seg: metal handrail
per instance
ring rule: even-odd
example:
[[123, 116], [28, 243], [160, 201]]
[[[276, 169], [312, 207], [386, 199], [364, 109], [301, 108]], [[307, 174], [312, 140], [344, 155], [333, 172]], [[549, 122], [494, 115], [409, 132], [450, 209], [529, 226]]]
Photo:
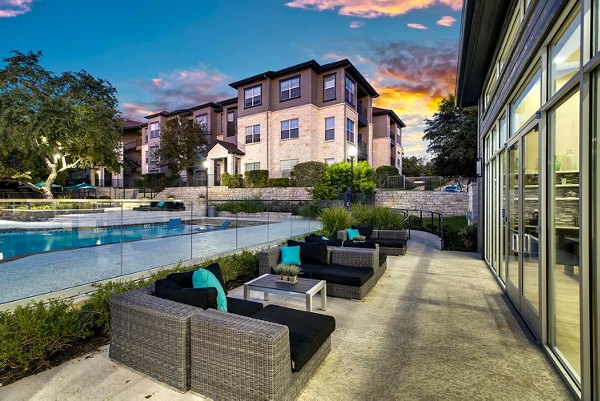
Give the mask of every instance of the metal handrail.
[[[444, 250], [444, 240], [443, 235], [444, 231], [443, 226], [443, 214], [438, 212], [424, 210], [418, 209], [395, 209], [406, 213], [405, 223], [405, 227], [408, 232], [408, 237], [410, 240], [411, 230], [410, 221], [411, 212], [417, 212], [419, 219], [419, 231], [423, 231], [428, 232], [437, 236], [440, 238], [440, 250]], [[431, 231], [426, 230], [424, 224], [423, 225], [424, 219], [423, 217], [425, 213], [425, 218], [430, 214], [431, 222]], [[438, 222], [438, 228], [437, 232], [434, 231], [435, 225], [435, 218]]]

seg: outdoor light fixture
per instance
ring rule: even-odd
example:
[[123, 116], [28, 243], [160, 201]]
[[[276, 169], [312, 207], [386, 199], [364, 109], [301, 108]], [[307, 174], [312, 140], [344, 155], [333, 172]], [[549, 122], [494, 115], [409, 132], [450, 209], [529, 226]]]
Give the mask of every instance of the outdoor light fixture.
[[205, 185], [206, 190], [205, 195], [205, 213], [207, 217], [208, 215], [208, 186], [209, 176], [208, 172], [209, 172], [210, 161], [207, 159], [202, 162], [202, 164], [205, 169], [206, 176]]

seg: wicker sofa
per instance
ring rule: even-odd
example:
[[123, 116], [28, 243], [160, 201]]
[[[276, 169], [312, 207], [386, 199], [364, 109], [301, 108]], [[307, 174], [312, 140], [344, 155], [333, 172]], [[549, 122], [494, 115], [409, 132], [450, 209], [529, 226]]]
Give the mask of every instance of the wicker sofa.
[[[386, 258], [380, 259], [378, 247], [372, 249], [335, 247], [327, 246], [327, 264], [323, 265], [323, 270], [318, 266], [301, 264], [300, 267], [305, 277], [327, 281], [327, 295], [329, 296], [361, 300], [374, 286], [387, 268]], [[280, 247], [273, 247], [259, 253], [259, 274], [272, 273], [272, 269], [280, 262]], [[359, 280], [363, 283], [358, 286], [356, 273], [364, 272], [370, 277], [366, 280]]]
[[[382, 230], [372, 229], [368, 227], [356, 227], [352, 227], [358, 229], [361, 234], [367, 237], [366, 242], [372, 242], [378, 245], [381, 253], [392, 256], [405, 255], [407, 250], [407, 240], [408, 238], [406, 230]], [[344, 241], [343, 245], [344, 247], [347, 240], [348, 242], [348, 234], [345, 230], [337, 231], [337, 239]]]
[[[148, 375], [184, 393], [188, 389], [216, 400], [266, 400], [295, 399], [309, 379], [331, 349], [330, 333], [335, 329], [335, 320], [330, 316], [296, 310], [273, 305], [262, 308], [251, 316], [246, 316], [199, 308], [153, 295], [156, 288], [152, 285], [114, 296], [110, 300], [111, 318], [111, 341], [109, 355], [111, 359]], [[316, 321], [329, 327], [319, 330], [320, 340], [307, 355], [303, 347], [305, 326], [319, 326]]]

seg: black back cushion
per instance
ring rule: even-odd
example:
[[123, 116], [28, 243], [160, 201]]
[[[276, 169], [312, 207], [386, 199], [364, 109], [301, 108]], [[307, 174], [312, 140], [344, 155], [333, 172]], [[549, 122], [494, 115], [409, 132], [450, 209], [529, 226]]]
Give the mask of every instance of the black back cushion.
[[352, 241], [344, 241], [343, 243], [343, 247], [365, 248], [370, 249], [375, 249], [376, 247], [376, 243], [371, 241], [358, 242]]
[[219, 263], [213, 263], [209, 265], [204, 268], [214, 274], [222, 286], [226, 295], [228, 294], [223, 278], [221, 269]]
[[217, 290], [214, 288], [185, 288], [180, 286], [175, 282], [167, 278], [165, 279], [157, 280], [155, 284], [155, 291], [154, 295], [158, 297], [171, 300], [177, 302], [186, 304], [204, 309], [210, 308], [217, 309]]
[[342, 240], [335, 239], [331, 240], [323, 240], [320, 236], [318, 237], [312, 236], [309, 236], [305, 237], [305, 242], [308, 243], [324, 243], [328, 246], [342, 246]]
[[300, 259], [302, 264], [306, 263], [313, 264], [317, 264], [324, 265], [328, 264], [328, 260], [327, 245], [325, 242], [316, 243], [311, 243], [299, 242], [291, 240], [288, 240], [288, 246], [300, 246]]
[[[173, 281], [182, 287], [187, 288], [193, 288], [193, 283], [192, 278], [194, 271], [189, 271], [191, 272], [173, 273], [167, 276], [167, 279]], [[212, 263], [204, 268], [214, 274], [221, 284], [226, 294], [228, 293], [226, 289], [221, 270], [219, 263]]]
[[350, 228], [355, 229], [359, 230], [359, 234], [368, 238], [369, 238], [373, 230], [373, 228], [368, 226], [354, 226], [354, 225]]

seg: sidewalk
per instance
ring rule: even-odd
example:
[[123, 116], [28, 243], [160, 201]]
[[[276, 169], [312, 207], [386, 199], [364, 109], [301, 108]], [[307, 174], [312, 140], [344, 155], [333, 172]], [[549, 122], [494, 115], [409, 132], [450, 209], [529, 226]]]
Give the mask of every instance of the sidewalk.
[[[329, 297], [327, 314], [335, 316], [337, 328], [332, 337], [332, 351], [310, 381], [299, 399], [304, 400], [461, 400], [467, 399], [538, 400], [569, 400], [571, 396], [530, 335], [512, 314], [500, 289], [482, 261], [474, 254], [439, 251], [437, 239], [427, 234], [413, 231], [406, 256], [388, 258], [388, 269], [379, 282], [362, 302]], [[105, 349], [12, 384], [0, 390], [0, 400], [91, 400], [196, 400], [202, 398], [190, 393], [181, 394], [141, 374], [110, 361]], [[270, 302], [300, 309], [304, 309], [304, 300], [272, 296]], [[234, 296], [242, 297], [242, 289], [232, 291]], [[261, 293], [252, 293], [253, 297], [259, 297]]]

